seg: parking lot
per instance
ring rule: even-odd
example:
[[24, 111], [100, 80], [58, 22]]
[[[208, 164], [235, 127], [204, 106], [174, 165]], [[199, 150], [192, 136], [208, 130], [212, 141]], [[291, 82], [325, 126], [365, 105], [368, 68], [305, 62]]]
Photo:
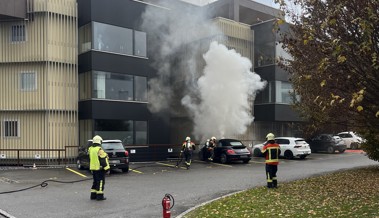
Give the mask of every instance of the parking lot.
[[[0, 194], [0, 210], [15, 217], [92, 217], [102, 214], [106, 217], [162, 217], [162, 211], [161, 200], [167, 192], [175, 197], [175, 204], [171, 212], [175, 216], [200, 203], [208, 201], [226, 194], [258, 186], [265, 186], [264, 159], [254, 157], [248, 164], [234, 163], [225, 165], [194, 160], [189, 171], [183, 166], [175, 168], [176, 160], [144, 163], [131, 163], [129, 174], [116, 170], [106, 177], [105, 194], [108, 199], [104, 202], [96, 202], [89, 200], [89, 192], [92, 182], [92, 178], [90, 172], [86, 170], [78, 170], [73, 166], [54, 168], [23, 169], [19, 168], [1, 168], [0, 173], [0, 193], [23, 189], [32, 186], [36, 187], [23, 191], [5, 194]], [[340, 154], [312, 154], [304, 160], [291, 160], [281, 159], [278, 174], [279, 183], [332, 171], [375, 164], [378, 163], [368, 159], [365, 155], [359, 152], [348, 152]], [[46, 188], [40, 185], [44, 180], [48, 180]]]

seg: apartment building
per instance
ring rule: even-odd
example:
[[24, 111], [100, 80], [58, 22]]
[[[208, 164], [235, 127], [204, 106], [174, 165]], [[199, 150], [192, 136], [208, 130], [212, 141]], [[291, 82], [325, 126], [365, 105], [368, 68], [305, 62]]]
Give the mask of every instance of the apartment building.
[[[292, 134], [292, 130], [287, 127], [300, 120], [290, 109], [289, 102], [277, 100], [290, 88], [286, 72], [281, 72], [274, 61], [263, 65], [258, 62], [262, 49], [277, 49], [277, 47], [264, 47], [266, 35], [272, 34], [270, 27], [260, 28], [281, 15], [279, 10], [248, 0], [220, 0], [204, 6], [199, 6], [171, 0], [114, 0], [110, 1], [94, 0], [2, 0], [0, 4], [0, 97], [0, 162], [5, 163], [22, 159], [22, 163], [34, 163], [36, 159], [51, 162], [64, 158], [75, 158], [77, 145], [84, 143], [94, 135], [98, 134], [107, 139], [121, 139], [130, 152], [132, 161], [164, 159], [170, 156], [180, 144], [184, 137], [191, 133], [193, 124], [189, 115], [180, 104], [180, 94], [182, 83], [168, 79], [172, 93], [178, 94], [169, 104], [169, 110], [155, 111], [150, 108], [154, 99], [149, 93], [152, 80], [161, 78], [155, 64], [163, 60], [156, 56], [157, 47], [162, 46], [162, 37], [143, 24], [143, 16], [147, 9], [160, 19], [160, 14], [168, 14], [184, 8], [202, 12], [221, 32], [216, 35], [203, 35], [184, 46], [173, 55], [163, 58], [171, 60], [171, 68], [175, 70], [177, 54], [187, 55], [185, 46], [201, 45], [196, 68], [201, 69], [204, 65], [201, 60], [202, 54], [209, 46], [210, 41], [215, 40], [238, 52], [252, 61], [255, 71], [269, 83], [268, 87], [258, 95], [254, 105], [254, 98], [249, 99], [251, 106], [250, 113], [254, 114], [255, 120], [244, 134], [228, 136], [242, 140], [247, 144], [262, 140], [267, 132], [275, 132], [279, 134]], [[193, 27], [187, 27], [188, 33], [197, 31]], [[280, 82], [282, 89], [277, 92]]]
[[65, 155], [74, 156], [73, 146], [78, 145], [78, 86], [77, 63], [77, 9], [75, 0], [2, 0], [0, 4], [0, 97], [0, 149], [1, 162], [18, 159], [37, 159], [52, 161]]

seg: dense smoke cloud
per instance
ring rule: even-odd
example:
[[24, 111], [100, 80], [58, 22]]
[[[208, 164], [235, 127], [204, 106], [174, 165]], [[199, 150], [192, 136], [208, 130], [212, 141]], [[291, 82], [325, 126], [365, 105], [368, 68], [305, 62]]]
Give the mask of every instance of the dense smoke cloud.
[[182, 99], [182, 103], [192, 112], [195, 124], [194, 131], [194, 135], [202, 139], [206, 136], [216, 135], [220, 137], [229, 137], [236, 134], [243, 134], [246, 130], [247, 126], [251, 124], [253, 118], [250, 112], [251, 104], [248, 99], [254, 95], [259, 90], [263, 89], [266, 83], [262, 81], [259, 75], [251, 72], [252, 64], [248, 58], [243, 57], [234, 50], [229, 50], [223, 45], [216, 42], [212, 42], [208, 51], [204, 56], [206, 64], [203, 75], [199, 79], [197, 83], [199, 93], [200, 103], [193, 103], [191, 96], [186, 96]]
[[[196, 8], [186, 8], [178, 11], [178, 5], [170, 5], [170, 10], [163, 11], [149, 6], [143, 16], [143, 28], [154, 34], [154, 39], [161, 42], [148, 44], [149, 48], [153, 53], [148, 55], [154, 55], [154, 67], [157, 71], [158, 77], [150, 80], [149, 85], [149, 108], [153, 113], [167, 110], [174, 114], [177, 105], [172, 106], [172, 98], [176, 97], [180, 105], [180, 100], [194, 124], [193, 135], [197, 140], [202, 140], [213, 135], [218, 137], [229, 136], [244, 133], [253, 120], [250, 110], [251, 103], [247, 100], [266, 85], [257, 74], [251, 72], [252, 65], [249, 59], [243, 57], [233, 50], [228, 50], [225, 46], [213, 41], [212, 45], [209, 39], [215, 36], [222, 38], [223, 34], [207, 17], [203, 10]], [[199, 61], [205, 62], [204, 72], [198, 72]], [[172, 87], [180, 83], [182, 94]], [[207, 41], [206, 50], [202, 47]], [[199, 58], [204, 52], [203, 59]], [[209, 51], [205, 52], [209, 47]]]

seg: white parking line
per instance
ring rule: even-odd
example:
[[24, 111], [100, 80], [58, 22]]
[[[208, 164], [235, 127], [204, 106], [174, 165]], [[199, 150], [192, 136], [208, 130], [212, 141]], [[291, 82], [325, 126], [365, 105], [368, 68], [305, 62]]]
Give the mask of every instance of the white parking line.
[[0, 209], [0, 215], [1, 215], [7, 218], [15, 218], [15, 217]]

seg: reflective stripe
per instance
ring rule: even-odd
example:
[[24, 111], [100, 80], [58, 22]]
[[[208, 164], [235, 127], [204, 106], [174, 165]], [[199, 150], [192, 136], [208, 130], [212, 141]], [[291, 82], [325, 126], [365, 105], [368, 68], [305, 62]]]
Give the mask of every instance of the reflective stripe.
[[103, 180], [100, 180], [99, 189], [99, 191], [97, 191], [97, 194], [102, 194], [103, 192]]
[[278, 159], [273, 159], [269, 160], [266, 160], [266, 163], [278, 162], [280, 160]]
[[272, 181], [270, 177], [269, 173], [267, 173], [267, 182], [272, 182]]
[[96, 193], [97, 191], [98, 190], [92, 189], [91, 188], [91, 193]]

